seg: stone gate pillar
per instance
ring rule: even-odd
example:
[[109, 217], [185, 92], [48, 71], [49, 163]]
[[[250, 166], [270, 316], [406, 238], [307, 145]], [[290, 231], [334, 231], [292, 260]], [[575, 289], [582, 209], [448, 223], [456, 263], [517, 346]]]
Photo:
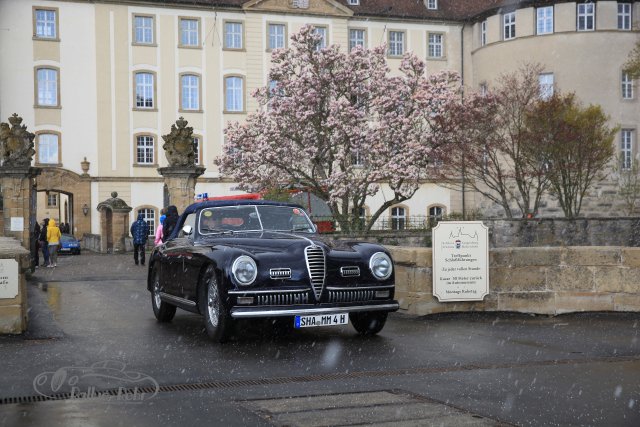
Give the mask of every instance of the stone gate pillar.
[[129, 234], [129, 214], [133, 208], [128, 206], [124, 200], [120, 199], [117, 192], [112, 192], [110, 198], [98, 204], [97, 209], [100, 213], [101, 239], [100, 248], [100, 252], [105, 253], [117, 253], [127, 251], [125, 240]]
[[193, 202], [195, 194], [195, 185], [198, 177], [203, 174], [206, 168], [195, 166], [195, 145], [193, 139], [193, 128], [188, 126], [188, 122], [181, 116], [171, 127], [171, 133], [161, 136], [165, 142], [163, 146], [169, 167], [158, 168], [158, 173], [163, 176], [168, 195], [168, 204], [177, 206], [179, 212], [181, 212]]
[[35, 213], [34, 178], [40, 173], [42, 169], [31, 167], [32, 158], [35, 153], [33, 140], [35, 135], [26, 130], [26, 126], [21, 124], [23, 119], [14, 113], [9, 119], [9, 123], [0, 122], [0, 181], [3, 203], [3, 235], [7, 237], [14, 237], [21, 243], [24, 248], [30, 250], [30, 232]]

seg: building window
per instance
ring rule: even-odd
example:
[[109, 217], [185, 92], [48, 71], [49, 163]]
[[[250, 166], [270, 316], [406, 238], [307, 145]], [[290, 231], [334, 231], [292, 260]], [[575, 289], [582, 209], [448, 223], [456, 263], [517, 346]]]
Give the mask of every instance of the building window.
[[392, 207], [391, 210], [391, 228], [394, 230], [402, 230], [406, 228], [406, 209], [403, 207]]
[[197, 136], [195, 136], [194, 138], [193, 136], [194, 156], [194, 164], [198, 165], [202, 164], [202, 160], [201, 155], [202, 155], [201, 144], [201, 138]]
[[595, 7], [594, 3], [585, 3], [577, 5], [577, 31], [590, 31], [594, 30], [595, 26]]
[[155, 220], [156, 214], [154, 209], [148, 208], [142, 208], [137, 211], [138, 215], [142, 214], [143, 218], [142, 218], [147, 224], [149, 228], [149, 236], [155, 236]]
[[225, 77], [225, 110], [228, 112], [242, 112], [244, 109], [243, 81], [242, 77], [235, 76]]
[[427, 8], [431, 10], [436, 10], [437, 8], [437, 0], [428, 0], [427, 4]]
[[621, 168], [624, 170], [630, 170], [632, 167], [632, 136], [633, 130], [629, 129], [622, 129], [620, 134], [621, 136]]
[[537, 35], [548, 34], [553, 33], [553, 13], [554, 9], [552, 5], [547, 7], [541, 7], [537, 9]]
[[444, 213], [444, 208], [440, 206], [432, 206], [428, 208], [429, 226], [432, 227], [436, 225], [438, 221], [442, 220]]
[[188, 47], [199, 47], [199, 20], [191, 18], [180, 18], [180, 45]]
[[515, 38], [516, 34], [516, 13], [514, 12], [503, 15], [503, 40], [509, 40]]
[[60, 163], [59, 150], [59, 135], [52, 133], [41, 133], [37, 135], [37, 162], [41, 164], [52, 164], [56, 165]]
[[141, 135], [136, 137], [136, 160], [137, 164], [146, 165], [153, 165], [155, 160], [154, 151], [154, 137], [150, 135]]
[[313, 29], [314, 34], [319, 34], [321, 38], [319, 43], [317, 47], [316, 45], [316, 50], [319, 51], [321, 49], [326, 48], [327, 44], [327, 31], [326, 27], [314, 27], [314, 31]]
[[147, 109], [154, 109], [154, 94], [155, 90], [154, 77], [152, 73], [143, 72], [135, 73], [135, 82], [136, 108]]
[[243, 24], [240, 22], [225, 22], [224, 27], [224, 41], [226, 49], [243, 49]]
[[364, 156], [361, 151], [362, 150], [355, 149], [357, 150], [354, 150], [351, 156], [352, 165], [358, 167], [362, 167], [365, 165], [365, 161]]
[[486, 96], [488, 92], [488, 88], [486, 83], [481, 83], [480, 86], [480, 95], [482, 96]]
[[200, 108], [199, 102], [200, 92], [200, 81], [199, 76], [186, 74], [181, 76], [181, 106], [182, 110], [199, 110]]
[[625, 99], [633, 99], [633, 81], [631, 77], [628, 72], [622, 72], [621, 80], [622, 98]]
[[49, 39], [57, 39], [57, 11], [53, 9], [34, 9], [34, 18], [35, 24], [34, 35], [36, 38]]
[[540, 98], [544, 100], [549, 99], [553, 95], [554, 91], [554, 77], [553, 73], [544, 73], [539, 75], [539, 84]]
[[487, 43], [487, 22], [486, 20], [481, 22], [481, 46], [485, 46]]
[[54, 208], [58, 206], [58, 194], [56, 193], [47, 193], [47, 207], [52, 208]]
[[36, 105], [40, 106], [53, 107], [59, 106], [59, 99], [58, 94], [59, 87], [58, 82], [59, 74], [57, 69], [47, 68], [39, 68], [36, 70], [37, 88], [37, 100]]
[[620, 1], [617, 5], [618, 16], [617, 23], [617, 28], [620, 30], [631, 30], [631, 21], [632, 3], [620, 3]]
[[134, 37], [135, 43], [140, 44], [154, 44], [154, 18], [151, 16], [134, 15]]
[[428, 38], [428, 56], [431, 58], [442, 58], [444, 49], [443, 48], [443, 35], [439, 34], [429, 33]]
[[284, 24], [268, 24], [268, 42], [269, 40], [268, 48], [271, 50], [285, 47], [286, 29]]
[[360, 0], [348, 0], [348, 4], [351, 5], [352, 5], [356, 6], [360, 4], [359, 1]]
[[349, 29], [349, 51], [351, 51], [354, 47], [358, 46], [365, 47], [365, 34], [366, 34], [364, 29]]
[[405, 33], [400, 31], [389, 31], [389, 37], [388, 41], [389, 47], [389, 56], [402, 56], [405, 51]]

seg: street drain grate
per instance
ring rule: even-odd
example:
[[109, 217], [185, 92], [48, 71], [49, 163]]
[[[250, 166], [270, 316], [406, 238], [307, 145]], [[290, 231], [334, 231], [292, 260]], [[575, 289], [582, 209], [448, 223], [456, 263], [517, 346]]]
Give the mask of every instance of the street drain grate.
[[572, 359], [504, 364], [468, 365], [462, 365], [440, 368], [412, 368], [378, 371], [362, 371], [272, 378], [219, 381], [186, 384], [166, 385], [151, 387], [96, 389], [94, 394], [87, 393], [77, 395], [67, 392], [56, 393], [49, 395], [37, 395], [0, 398], [0, 405], [30, 403], [60, 400], [94, 399], [102, 397], [138, 394], [154, 394], [164, 392], [174, 392], [208, 390], [253, 386], [274, 385], [367, 378], [376, 378], [423, 374], [459, 372], [475, 370], [502, 369], [525, 367], [582, 364], [600, 362], [620, 362], [640, 360], [636, 355], [626, 357], [610, 357], [583, 359]]

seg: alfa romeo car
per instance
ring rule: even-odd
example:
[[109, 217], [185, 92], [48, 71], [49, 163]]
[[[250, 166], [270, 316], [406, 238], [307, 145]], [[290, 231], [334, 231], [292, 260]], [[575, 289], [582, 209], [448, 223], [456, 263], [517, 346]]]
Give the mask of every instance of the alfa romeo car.
[[394, 299], [394, 268], [390, 254], [382, 246], [364, 242], [347, 242], [328, 239], [318, 234], [317, 229], [303, 208], [296, 204], [259, 200], [208, 200], [190, 205], [180, 217], [173, 234], [165, 243], [155, 248], [149, 262], [148, 285], [155, 317], [162, 322], [171, 322], [178, 308], [203, 315], [206, 330], [211, 339], [221, 342], [228, 340], [236, 319], [259, 318], [281, 318], [295, 328], [352, 324], [357, 332], [364, 335], [376, 334], [383, 329], [389, 312], [397, 310], [399, 305]]

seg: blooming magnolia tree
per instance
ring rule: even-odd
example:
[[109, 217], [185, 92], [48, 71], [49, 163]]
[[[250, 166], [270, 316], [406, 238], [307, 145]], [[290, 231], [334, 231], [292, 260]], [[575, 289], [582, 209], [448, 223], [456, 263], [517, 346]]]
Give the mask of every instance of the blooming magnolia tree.
[[[392, 76], [386, 62], [384, 46], [369, 50], [357, 47], [347, 54], [336, 45], [320, 49], [320, 37], [310, 25], [291, 37], [291, 48], [275, 50], [272, 55], [272, 67], [269, 73], [270, 86], [256, 90], [254, 95], [261, 108], [249, 116], [244, 123], [230, 123], [225, 130], [226, 140], [224, 154], [215, 160], [221, 172], [237, 181], [244, 188], [252, 191], [283, 187], [301, 188], [326, 201], [343, 232], [370, 226], [390, 207], [412, 197], [422, 181], [430, 175], [430, 167], [445, 159], [456, 138], [456, 130], [453, 104], [458, 104], [460, 83], [457, 74], [446, 72], [427, 77], [424, 62], [411, 54], [405, 54], [398, 75]], [[367, 198], [379, 192], [382, 183], [387, 184], [390, 191], [385, 191], [385, 202], [373, 212], [367, 224], [354, 224], [353, 220], [364, 207]]]

